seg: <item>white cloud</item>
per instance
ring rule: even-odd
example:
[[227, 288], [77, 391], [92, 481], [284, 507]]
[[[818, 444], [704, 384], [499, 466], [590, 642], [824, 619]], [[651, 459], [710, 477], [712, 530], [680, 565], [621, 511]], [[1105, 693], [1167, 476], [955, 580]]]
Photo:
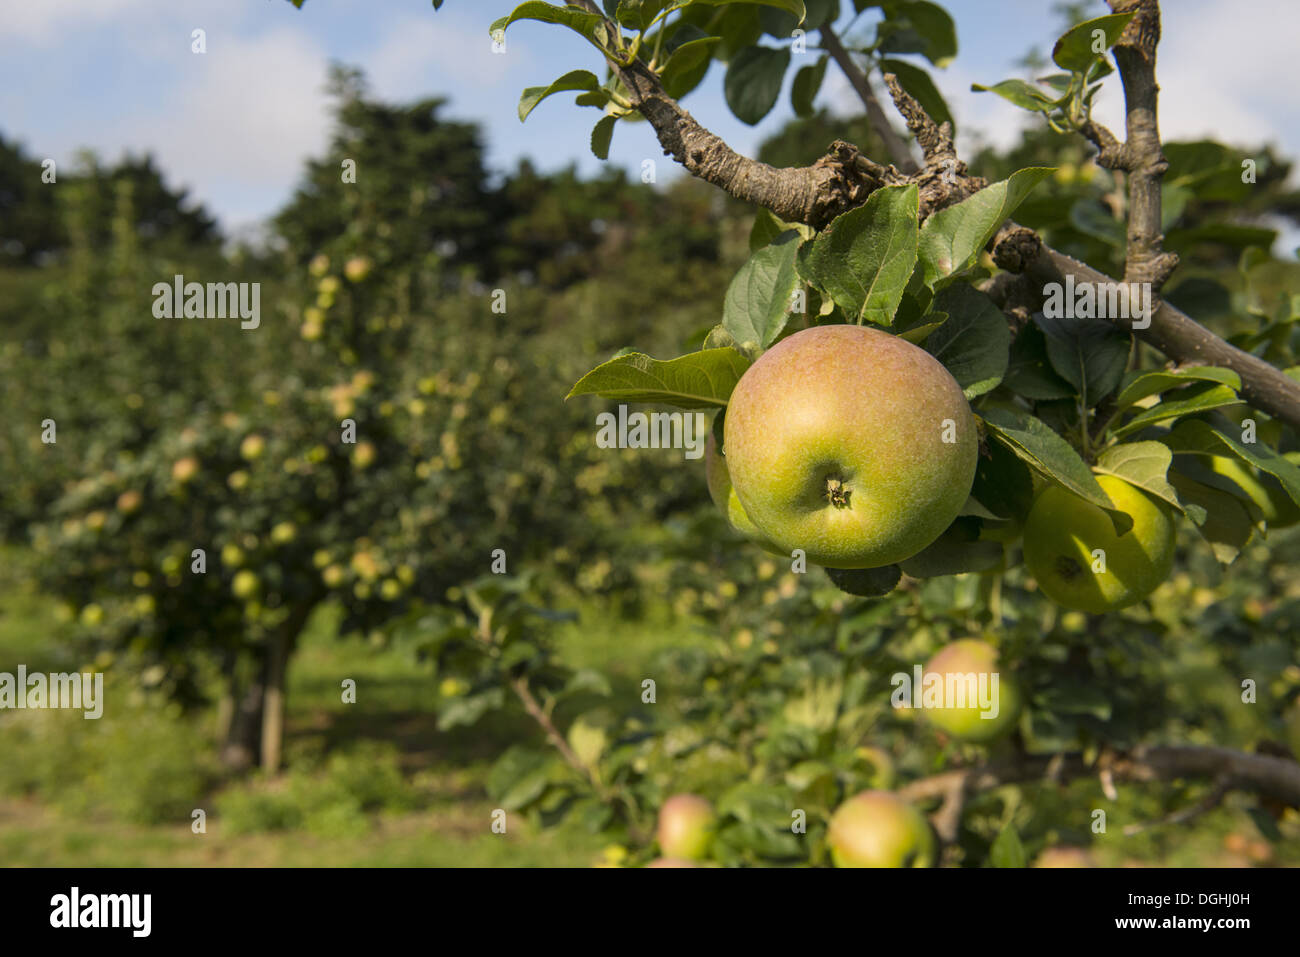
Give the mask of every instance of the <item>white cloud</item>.
[[5, 4], [4, 16], [0, 18], [0, 39], [11, 39], [31, 44], [46, 45], [52, 40], [61, 41], [67, 34], [105, 23], [110, 23], [133, 17], [149, 5], [152, 0], [9, 0]]

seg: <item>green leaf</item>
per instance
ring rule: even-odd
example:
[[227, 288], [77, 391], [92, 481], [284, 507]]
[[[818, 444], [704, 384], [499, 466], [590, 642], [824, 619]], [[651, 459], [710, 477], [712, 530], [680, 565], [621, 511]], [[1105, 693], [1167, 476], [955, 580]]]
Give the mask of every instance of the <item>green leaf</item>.
[[1240, 404], [1241, 400], [1233, 389], [1225, 385], [1207, 383], [1202, 385], [1187, 388], [1163, 397], [1159, 403], [1140, 412], [1121, 426], [1112, 430], [1115, 437], [1122, 437], [1139, 431], [1156, 423], [1168, 421], [1187, 415], [1203, 412], [1222, 407]]
[[959, 517], [930, 545], [917, 554], [899, 563], [902, 571], [914, 578], [927, 578], [986, 571], [999, 565], [1003, 559], [1003, 546], [996, 541], [979, 541], [979, 535], [982, 523], [978, 518]]
[[768, 245], [784, 234], [793, 231], [806, 240], [816, 235], [813, 229], [805, 224], [785, 222], [765, 208], [760, 208], [756, 214], [749, 238], [749, 246], [751, 253]]
[[1254, 522], [1246, 508], [1238, 498], [1227, 492], [1196, 481], [1174, 469], [1169, 475], [1169, 480], [1176, 490], [1184, 510], [1195, 523], [1194, 509], [1204, 516], [1202, 522], [1196, 523], [1198, 532], [1211, 547], [1217, 561], [1224, 565], [1232, 563], [1251, 538], [1255, 530]]
[[1098, 483], [1087, 465], [1074, 448], [1042, 422], [1025, 413], [997, 407], [981, 410], [981, 416], [997, 438], [1046, 478], [1093, 504], [1115, 513], [1115, 506]]
[[489, 796], [504, 809], [508, 811], [519, 809], [539, 797], [550, 782], [549, 767], [552, 760], [549, 755], [515, 744], [505, 751], [492, 766], [485, 783]]
[[918, 252], [925, 269], [925, 284], [932, 286], [973, 264], [979, 253], [1029, 192], [1044, 178], [1054, 172], [1052, 168], [1032, 167], [1017, 171], [1008, 179], [991, 185], [958, 204], [939, 211], [929, 217], [920, 231]]
[[894, 59], [884, 59], [879, 62], [883, 72], [894, 74], [904, 90], [913, 97], [936, 123], [951, 123], [955, 134], [955, 122], [944, 99], [927, 71], [908, 62]]
[[834, 585], [843, 592], [858, 597], [879, 597], [891, 592], [901, 579], [901, 572], [898, 565], [889, 565], [880, 568], [864, 569], [841, 569], [827, 568], [826, 572]]
[[943, 68], [955, 57], [958, 49], [955, 25], [951, 17], [942, 6], [923, 0], [885, 4], [887, 19], [876, 28], [882, 39], [879, 48], [881, 53], [920, 53], [936, 66]]
[[776, 104], [791, 56], [789, 49], [778, 49], [760, 46], [750, 46], [738, 52], [729, 63], [724, 82], [725, 99], [734, 115], [746, 124], [755, 125], [765, 117]]
[[1130, 337], [1112, 323], [1105, 320], [1089, 318], [1064, 319], [1035, 316], [1035, 321], [1044, 333], [1047, 355], [1053, 369], [1066, 381], [1070, 383], [1088, 406], [1093, 407], [1121, 383], [1130, 352]]
[[660, 71], [660, 77], [667, 93], [675, 99], [679, 99], [695, 87], [702, 79], [710, 64], [713, 48], [721, 41], [719, 37], [706, 36], [683, 43], [675, 49]]
[[683, 7], [694, 6], [729, 6], [743, 4], [749, 4], [765, 6], [776, 8], [792, 14], [802, 23], [806, 15], [805, 6], [803, 0], [686, 0], [688, 1], [679, 5]]
[[1138, 373], [1124, 385], [1116, 399], [1117, 409], [1122, 410], [1151, 395], [1159, 393], [1197, 381], [1217, 382], [1239, 392], [1241, 386], [1240, 377], [1234, 370], [1210, 366], [1193, 366], [1180, 369], [1163, 370]]
[[591, 150], [596, 157], [603, 160], [607, 159], [614, 129], [619, 117], [612, 115], [608, 115], [601, 118], [596, 124], [592, 131], [590, 143]]
[[917, 260], [919, 194], [915, 185], [883, 187], [872, 193], [866, 203], [835, 218], [828, 227], [798, 250], [798, 274], [812, 285], [829, 295], [848, 317], [859, 323], [866, 321], [885, 326], [890, 325]]
[[1104, 46], [1107, 50], [1115, 43], [1134, 14], [1134, 12], [1101, 16], [1076, 25], [1060, 37], [1053, 48], [1052, 57], [1055, 63], [1064, 70], [1075, 72], [1086, 72], [1097, 59], [1104, 56], [1094, 50], [1094, 31], [1100, 30], [1104, 38]]
[[606, 725], [609, 723], [597, 714], [591, 715], [583, 714], [570, 726], [567, 736], [568, 743], [573, 751], [586, 767], [595, 768], [609, 744], [609, 736]]
[[924, 348], [939, 359], [963, 388], [967, 398], [973, 398], [994, 389], [1002, 380], [1007, 368], [1011, 338], [1006, 318], [989, 297], [969, 285], [958, 283], [945, 290], [935, 300], [936, 308], [948, 314], [948, 319], [928, 339]]
[[1069, 398], [1074, 395], [1074, 388], [1054, 372], [1047, 356], [1046, 339], [1041, 329], [1032, 322], [1022, 327], [1011, 346], [1008, 368], [1003, 381], [1006, 386], [1016, 393], [1032, 400], [1043, 401]]
[[547, 86], [525, 88], [518, 103], [518, 116], [522, 123], [542, 100], [556, 92], [580, 90], [585, 91], [595, 91], [600, 85], [598, 78], [588, 70], [574, 70], [560, 77]]
[[577, 382], [566, 398], [594, 394], [603, 398], [629, 402], [661, 403], [688, 410], [724, 407], [736, 383], [750, 365], [749, 361], [733, 348], [706, 349], [666, 361], [635, 353], [618, 356], [595, 368]]
[[987, 446], [987, 452], [982, 451], [978, 461], [971, 495], [993, 514], [1004, 519], [1025, 520], [1033, 504], [1033, 478], [1025, 462], [1005, 444], [991, 441]]
[[773, 344], [789, 320], [793, 292], [798, 280], [795, 268], [795, 258], [799, 248], [798, 235], [790, 231], [752, 254], [733, 279], [727, 291], [724, 304], [723, 326], [742, 347], [754, 342], [762, 350]]
[[993, 92], [1019, 107], [1028, 111], [1048, 113], [1054, 107], [1054, 100], [1032, 84], [1020, 79], [1008, 79], [990, 86], [972, 83], [971, 90], [978, 92]]
[[1161, 442], [1143, 441], [1112, 446], [1100, 455], [1094, 470], [1101, 473], [1116, 476], [1143, 490], [1188, 514], [1196, 524], [1201, 524], [1205, 518], [1204, 510], [1191, 503], [1185, 508], [1167, 477], [1173, 457], [1169, 448]]
[[827, 55], [821, 55], [814, 64], [803, 66], [796, 72], [791, 91], [791, 101], [795, 114], [800, 117], [807, 117], [814, 113], [814, 100], [821, 87], [827, 67], [828, 59]]
[[994, 868], [1024, 868], [1027, 864], [1027, 855], [1013, 824], [1008, 822], [994, 841], [990, 849], [989, 862]]
[[1218, 429], [1203, 421], [1191, 419], [1179, 423], [1163, 440], [1176, 453], [1184, 452], [1206, 455], [1233, 455], [1276, 477], [1293, 501], [1300, 505], [1300, 469], [1272, 448], [1258, 443], [1244, 444], [1226, 435]]
[[467, 726], [475, 724], [487, 711], [501, 708], [504, 704], [504, 690], [498, 687], [473, 695], [451, 699], [443, 703], [439, 711], [437, 726], [440, 731], [446, 730], [459, 726]]
[[602, 49], [608, 32], [607, 21], [599, 14], [586, 12], [571, 6], [558, 6], [538, 0], [527, 0], [514, 9], [510, 14], [495, 21], [489, 26], [489, 34], [494, 36], [518, 20], [530, 20], [563, 25], [575, 31]]

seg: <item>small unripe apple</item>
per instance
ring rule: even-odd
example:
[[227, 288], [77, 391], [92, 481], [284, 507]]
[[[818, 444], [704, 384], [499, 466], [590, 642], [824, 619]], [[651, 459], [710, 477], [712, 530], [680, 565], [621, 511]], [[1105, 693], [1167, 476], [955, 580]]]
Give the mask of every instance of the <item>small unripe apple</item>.
[[141, 506], [143, 499], [140, 493], [134, 490], [129, 490], [120, 494], [116, 502], [116, 507], [119, 512], [126, 514], [134, 512]]
[[253, 434], [244, 438], [240, 446], [240, 455], [247, 460], [252, 461], [256, 460], [263, 454], [265, 447], [265, 440], [259, 435]]
[[363, 469], [372, 464], [375, 458], [375, 449], [372, 443], [364, 441], [357, 444], [353, 454], [353, 462], [356, 467]]
[[249, 480], [249, 475], [247, 471], [241, 470], [237, 470], [229, 475], [227, 479], [227, 484], [232, 490], [239, 491], [247, 487]]
[[296, 526], [291, 522], [286, 521], [277, 524], [272, 529], [270, 537], [273, 543], [278, 544], [286, 544], [293, 541], [296, 536]]
[[232, 580], [232, 593], [237, 597], [243, 599], [251, 598], [257, 593], [260, 583], [256, 574], [250, 570], [245, 569], [237, 573]]
[[100, 510], [90, 512], [86, 517], [85, 522], [87, 528], [97, 531], [103, 528], [106, 522], [107, 518], [106, 514]]
[[[947, 645], [933, 656], [923, 669], [923, 675], [938, 674], [943, 680], [941, 706], [935, 707], [924, 697], [922, 715], [934, 725], [956, 738], [969, 741], [986, 742], [1001, 737], [1013, 728], [1020, 712], [1022, 697], [1014, 678], [998, 668], [998, 652], [991, 644], [975, 639], [963, 639]], [[924, 686], [918, 693], [925, 695]]]
[[716, 824], [716, 815], [710, 802], [696, 795], [680, 794], [668, 798], [660, 808], [657, 831], [658, 842], [664, 857], [688, 860], [702, 860], [707, 856], [712, 846]]
[[1024, 564], [1043, 592], [1061, 607], [1099, 614], [1133, 605], [1150, 595], [1170, 575], [1175, 549], [1175, 527], [1168, 507], [1129, 483], [1107, 474], [1096, 478], [1115, 506], [1133, 518], [1132, 529], [1117, 537], [1110, 517], [1103, 509], [1055, 485], [1047, 487], [1036, 499], [1026, 523], [1024, 537]]
[[187, 456], [175, 462], [172, 468], [172, 476], [174, 480], [180, 483], [187, 483], [198, 473], [199, 467], [199, 462], [194, 456]]
[[92, 603], [82, 608], [80, 615], [81, 622], [85, 625], [90, 626], [96, 626], [102, 623], [104, 619], [104, 611], [100, 605]]
[[1092, 868], [1096, 865], [1088, 851], [1077, 847], [1060, 846], [1045, 848], [1032, 864], [1034, 868]]
[[334, 564], [324, 568], [322, 572], [322, 579], [326, 585], [332, 588], [336, 587], [343, 582], [345, 575], [345, 571], [341, 566]]
[[934, 356], [898, 337], [861, 326], [838, 324], [801, 330], [771, 347], [744, 373], [730, 397], [724, 424], [724, 446], [729, 474], [740, 503], [759, 531], [786, 554], [802, 547], [809, 562], [833, 568], [876, 568], [905, 560], [931, 544], [951, 524], [968, 499], [977, 465], [978, 439], [974, 417], [959, 384]]
[[928, 867], [933, 864], [935, 856], [934, 838], [926, 819], [916, 808], [892, 792], [875, 790], [862, 792], [842, 804], [831, 817], [827, 838], [834, 866], [842, 868]]
[[232, 543], [228, 543], [221, 548], [221, 559], [223, 567], [232, 568], [237, 568], [244, 562], [244, 552], [239, 546]]
[[339, 278], [336, 276], [325, 276], [320, 281], [318, 285], [318, 292], [322, 294], [331, 296], [337, 293], [341, 285]]
[[309, 264], [308, 269], [311, 276], [318, 278], [325, 275], [329, 271], [330, 262], [329, 257], [322, 253], [313, 257]]
[[371, 262], [367, 257], [360, 256], [347, 259], [344, 268], [344, 274], [348, 281], [355, 283], [363, 281], [369, 274], [371, 270]]

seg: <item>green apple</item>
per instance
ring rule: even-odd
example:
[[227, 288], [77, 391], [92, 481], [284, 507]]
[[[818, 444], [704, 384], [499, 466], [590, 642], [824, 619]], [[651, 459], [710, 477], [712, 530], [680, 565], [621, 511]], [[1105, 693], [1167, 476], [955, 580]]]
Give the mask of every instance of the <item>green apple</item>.
[[371, 271], [371, 262], [367, 257], [357, 256], [346, 260], [344, 267], [344, 274], [348, 281], [355, 283], [363, 281]]
[[731, 483], [725, 457], [717, 454], [715, 437], [710, 433], [706, 445], [706, 480], [710, 496], [715, 505], [721, 510], [731, 527], [766, 550], [783, 556], [787, 554], [765, 539], [745, 512]]
[[[1209, 464], [1214, 472], [1228, 479], [1240, 487], [1259, 509], [1262, 516], [1270, 528], [1285, 528], [1300, 521], [1300, 506], [1295, 503], [1277, 480], [1267, 474], [1258, 474], [1240, 459], [1226, 456], [1211, 456]], [[1300, 455], [1289, 453], [1286, 457], [1294, 463]]]
[[1134, 519], [1132, 529], [1118, 537], [1107, 512], [1058, 486], [1049, 486], [1037, 497], [1026, 523], [1024, 538], [1024, 563], [1044, 593], [1061, 607], [1098, 614], [1133, 605], [1151, 594], [1170, 574], [1174, 555], [1175, 529], [1169, 507], [1119, 478], [1101, 474], [1097, 480], [1116, 507]]
[[240, 453], [242, 457], [249, 461], [253, 461], [259, 458], [262, 454], [265, 448], [265, 441], [261, 435], [253, 434], [244, 438], [240, 446]]
[[129, 514], [139, 509], [143, 501], [143, 497], [138, 491], [132, 490], [128, 490], [120, 494], [115, 504], [118, 511], [124, 514]]
[[[985, 742], [1001, 737], [1014, 727], [1021, 708], [1022, 696], [1013, 678], [998, 669], [998, 652], [992, 645], [977, 639], [963, 639], [951, 643], [936, 653], [924, 667], [923, 675], [936, 674], [942, 676], [944, 689], [942, 707], [932, 707], [924, 697], [922, 715], [933, 724], [955, 738], [968, 741]], [[981, 693], [989, 697], [981, 703]], [[998, 679], [995, 687], [992, 678], [995, 674]], [[956, 699], [948, 699], [951, 692]]]
[[710, 802], [700, 796], [689, 794], [679, 794], [668, 798], [660, 808], [657, 831], [657, 839], [664, 857], [691, 861], [704, 859], [710, 851], [716, 827], [716, 815]]
[[273, 527], [270, 536], [273, 543], [278, 544], [286, 544], [292, 542], [296, 536], [296, 526], [291, 522], [286, 521], [279, 523]]
[[810, 328], [791, 335], [763, 354], [742, 376], [730, 398], [725, 418], [724, 445], [729, 475], [745, 512], [764, 536], [786, 553], [801, 547], [810, 562], [832, 568], [875, 568], [907, 559], [933, 542], [954, 521], [969, 495], [977, 463], [978, 440], [974, 418], [960, 386], [934, 357], [899, 337], [863, 327], [839, 324]]
[[187, 456], [176, 461], [172, 468], [172, 476], [175, 481], [183, 484], [188, 482], [196, 476], [199, 470], [199, 461], [194, 456]]
[[242, 599], [252, 598], [258, 590], [260, 583], [256, 574], [250, 570], [245, 569], [237, 572], [232, 581], [232, 591], [235, 596]]
[[834, 865], [841, 868], [928, 867], [934, 863], [935, 853], [934, 839], [927, 820], [916, 808], [892, 792], [879, 790], [863, 791], [842, 804], [835, 812], [830, 821], [827, 837]]

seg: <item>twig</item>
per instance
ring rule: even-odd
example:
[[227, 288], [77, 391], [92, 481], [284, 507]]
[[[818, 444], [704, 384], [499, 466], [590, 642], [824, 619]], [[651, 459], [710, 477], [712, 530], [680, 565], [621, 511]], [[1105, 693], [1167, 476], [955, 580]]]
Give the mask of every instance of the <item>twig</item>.
[[1218, 806], [1231, 789], [1231, 782], [1221, 778], [1214, 786], [1200, 801], [1193, 805], [1155, 821], [1137, 823], [1125, 827], [1122, 833], [1126, 836], [1133, 836], [1147, 830], [1171, 824], [1186, 823]]
[[893, 163], [905, 173], [915, 173], [920, 169], [906, 143], [890, 123], [866, 76], [845, 48], [829, 23], [819, 28], [823, 45], [862, 101], [872, 128], [881, 139]]

